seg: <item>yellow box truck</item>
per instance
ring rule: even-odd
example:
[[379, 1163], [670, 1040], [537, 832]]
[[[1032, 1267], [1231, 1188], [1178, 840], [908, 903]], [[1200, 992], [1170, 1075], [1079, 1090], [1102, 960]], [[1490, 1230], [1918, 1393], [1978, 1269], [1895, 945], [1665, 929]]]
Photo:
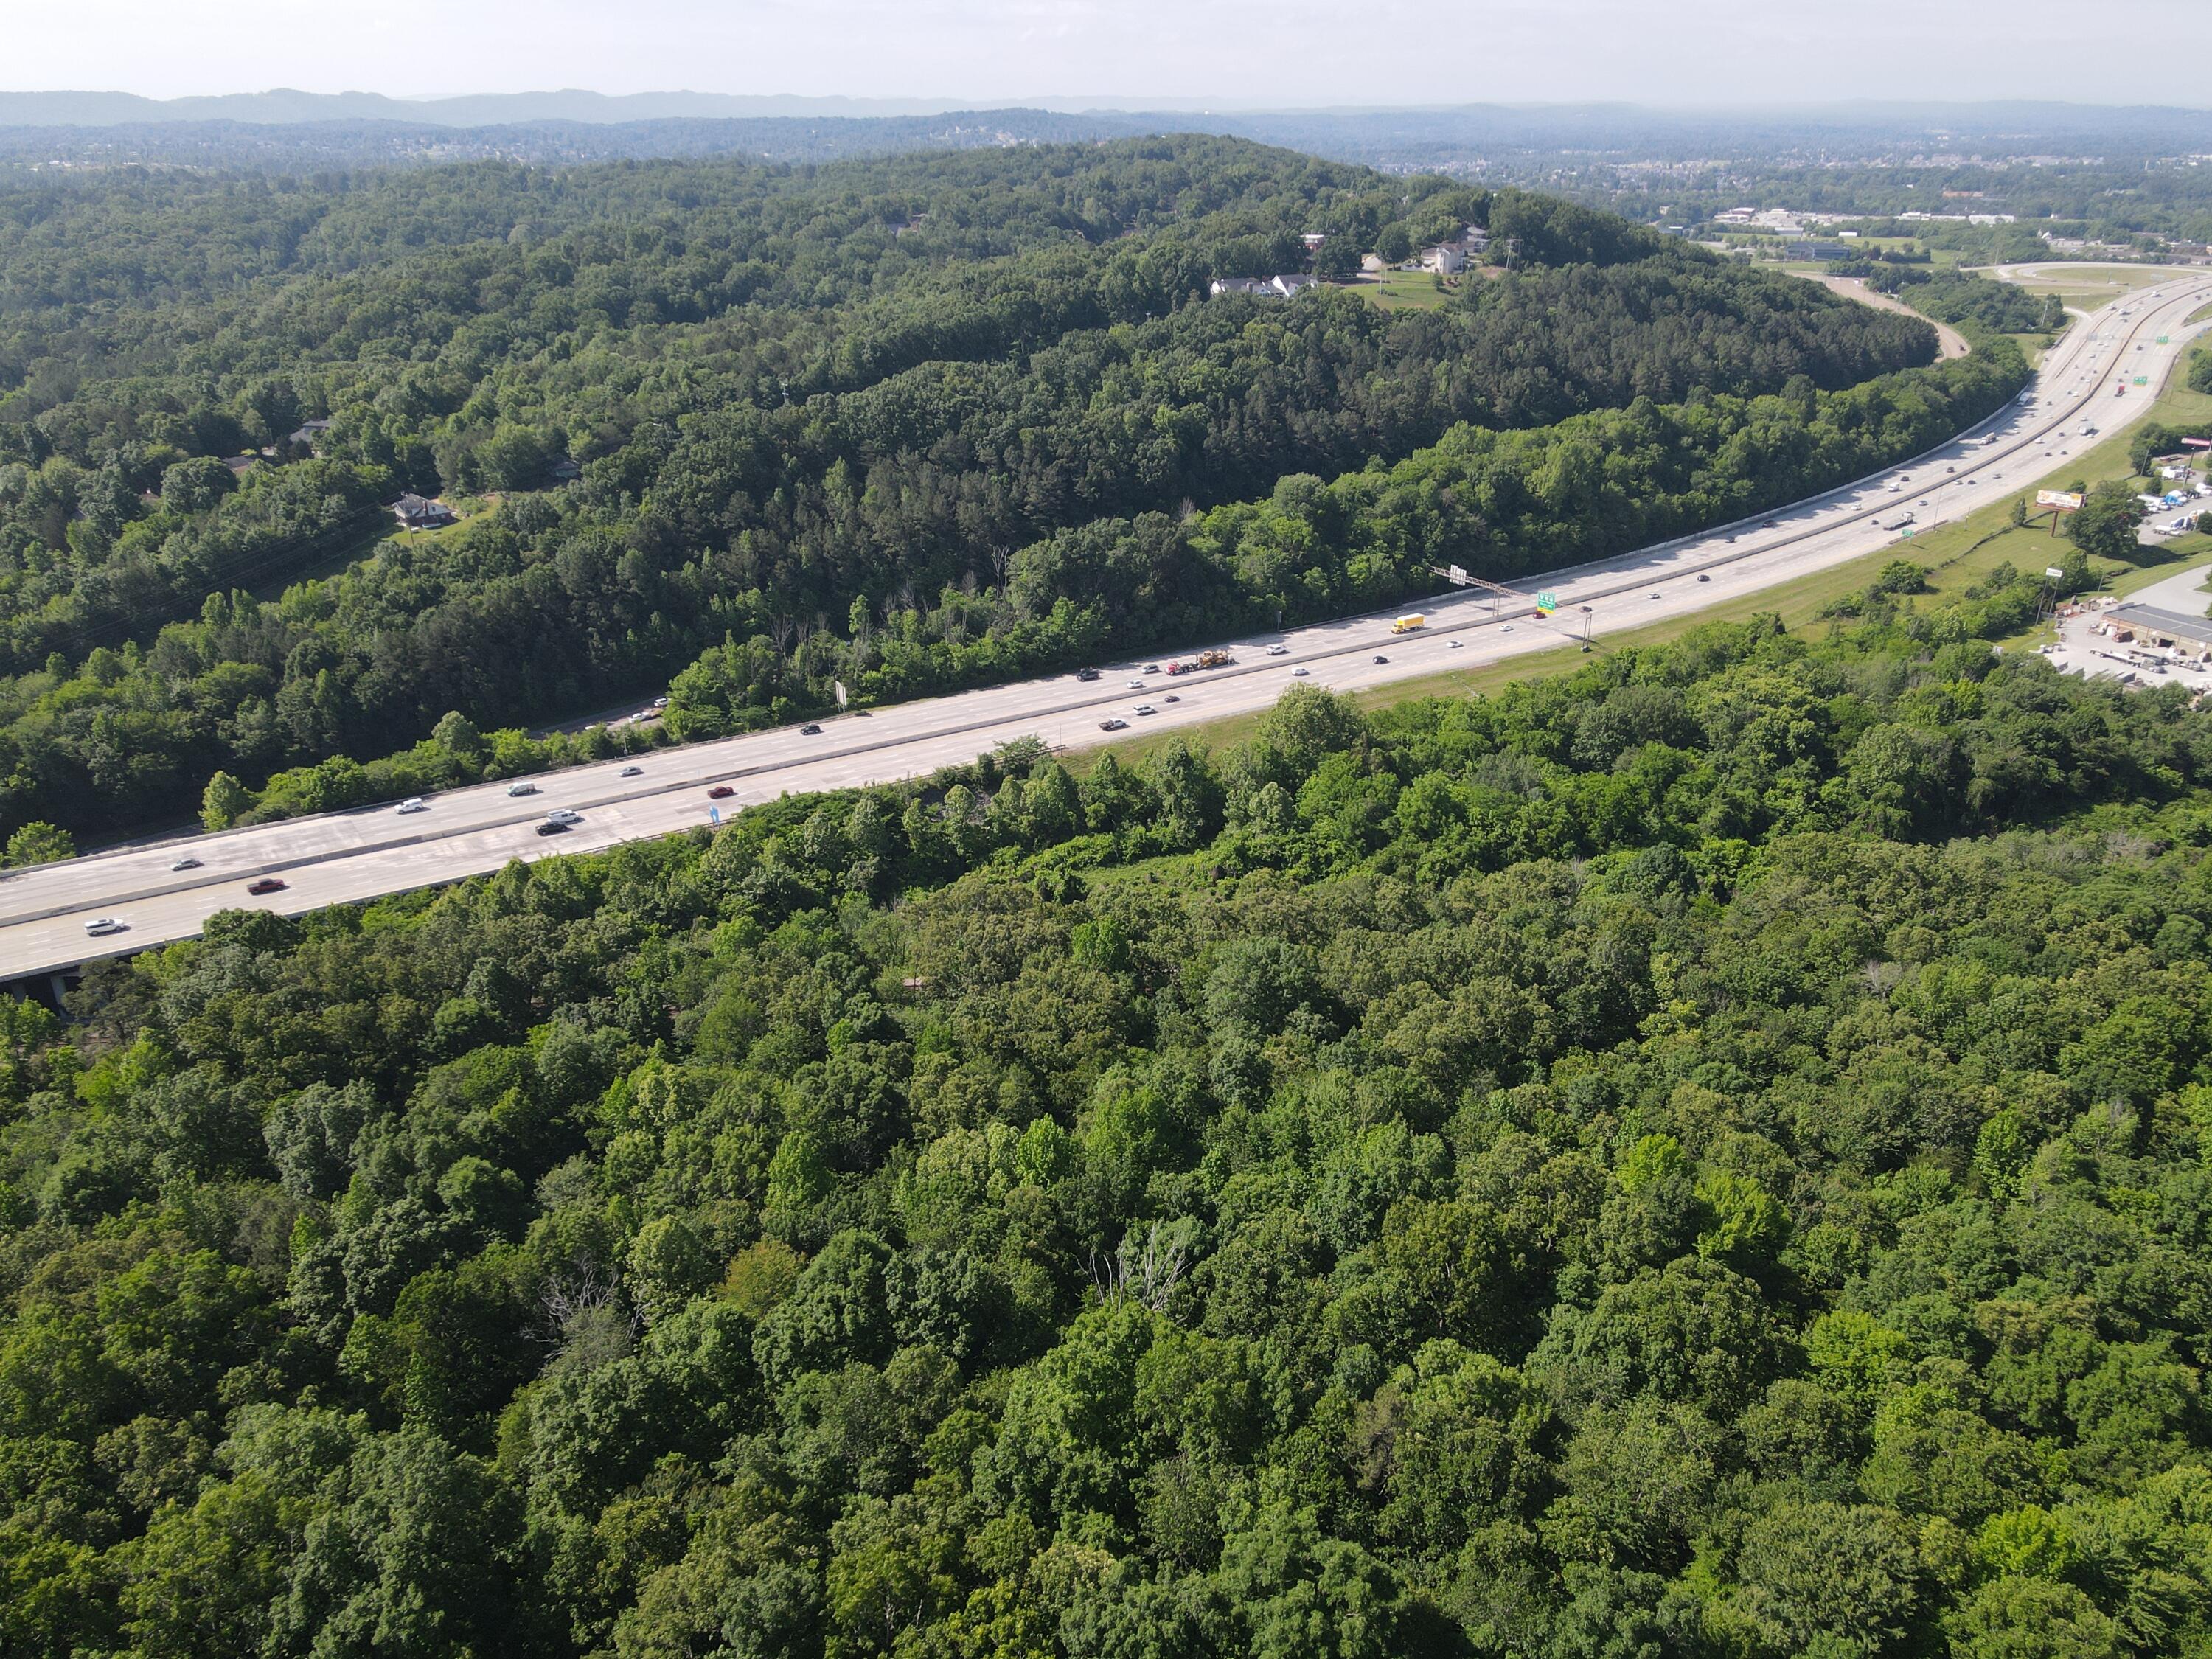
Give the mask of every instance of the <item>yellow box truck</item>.
[[1392, 632], [1399, 635], [1422, 629], [1425, 624], [1425, 616], [1420, 612], [1396, 617], [1392, 626]]

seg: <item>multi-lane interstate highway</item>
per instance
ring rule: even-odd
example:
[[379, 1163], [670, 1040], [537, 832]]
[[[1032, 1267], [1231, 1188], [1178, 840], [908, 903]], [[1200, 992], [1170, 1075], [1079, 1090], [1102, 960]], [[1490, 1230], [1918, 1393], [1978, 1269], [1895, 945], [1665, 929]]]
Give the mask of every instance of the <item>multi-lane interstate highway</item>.
[[[1553, 647], [1588, 624], [1597, 635], [1688, 614], [1874, 551], [1897, 539], [1885, 526], [1910, 511], [1922, 529], [2012, 495], [2066, 465], [2059, 452], [2090, 447], [2075, 434], [2087, 420], [2107, 435], [2140, 416], [2197, 326], [2185, 320], [2212, 296], [2212, 270], [2173, 271], [2160, 288], [2120, 298], [2071, 328], [2037, 376], [2033, 405], [2011, 405], [1959, 441], [1891, 471], [1739, 526], [1520, 582], [1558, 595], [1560, 614], [1546, 620], [1529, 605], [1467, 591], [1403, 607], [1427, 613], [1423, 631], [1393, 637], [1388, 617], [1363, 617], [1231, 642], [1237, 666], [1172, 679], [1121, 665], [1087, 684], [1066, 675], [882, 708], [827, 722], [817, 737], [784, 728], [539, 775], [538, 794], [510, 799], [502, 782], [434, 795], [427, 811], [401, 817], [388, 805], [118, 850], [26, 870], [0, 881], [0, 981], [22, 980], [191, 936], [219, 909], [261, 907], [291, 915], [493, 872], [510, 860], [566, 854], [698, 826], [753, 801], [919, 775], [1024, 735], [1074, 749], [1110, 740], [1099, 721], [1120, 715], [1132, 736], [1209, 722], [1273, 703], [1304, 667], [1306, 683], [1350, 690]], [[583, 820], [567, 834], [540, 838], [535, 824], [554, 808], [573, 808]], [[252, 897], [246, 883], [268, 873], [287, 884], [280, 893]], [[88, 938], [85, 924], [97, 916], [120, 920], [124, 932]], [[736, 793], [716, 804], [706, 791], [726, 781]], [[186, 872], [170, 868], [187, 851], [202, 863]]]

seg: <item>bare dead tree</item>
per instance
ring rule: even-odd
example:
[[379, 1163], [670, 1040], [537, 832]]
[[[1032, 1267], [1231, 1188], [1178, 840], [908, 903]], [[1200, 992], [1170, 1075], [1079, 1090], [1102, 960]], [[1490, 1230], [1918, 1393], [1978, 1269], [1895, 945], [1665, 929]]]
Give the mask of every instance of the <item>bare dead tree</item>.
[[606, 1315], [626, 1316], [634, 1337], [640, 1323], [635, 1310], [625, 1307], [623, 1289], [617, 1275], [597, 1262], [579, 1256], [573, 1273], [548, 1278], [538, 1297], [544, 1326], [536, 1334], [540, 1345], [556, 1351], [566, 1345], [583, 1323]]
[[1103, 1305], [1113, 1306], [1131, 1299], [1155, 1313], [1164, 1312], [1187, 1265], [1184, 1246], [1167, 1236], [1163, 1224], [1155, 1220], [1147, 1229], [1141, 1249], [1133, 1250], [1128, 1241], [1111, 1254], [1090, 1253], [1089, 1267], [1093, 1286]]

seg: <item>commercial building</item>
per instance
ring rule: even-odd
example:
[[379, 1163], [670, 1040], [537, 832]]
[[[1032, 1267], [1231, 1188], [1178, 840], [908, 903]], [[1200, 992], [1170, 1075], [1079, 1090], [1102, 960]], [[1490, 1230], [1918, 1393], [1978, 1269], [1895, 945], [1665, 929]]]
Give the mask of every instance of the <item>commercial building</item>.
[[2189, 616], [2151, 605], [2123, 604], [2106, 611], [2102, 617], [2116, 641], [2143, 647], [2173, 650], [2190, 656], [2203, 657], [2212, 653], [2212, 618]]

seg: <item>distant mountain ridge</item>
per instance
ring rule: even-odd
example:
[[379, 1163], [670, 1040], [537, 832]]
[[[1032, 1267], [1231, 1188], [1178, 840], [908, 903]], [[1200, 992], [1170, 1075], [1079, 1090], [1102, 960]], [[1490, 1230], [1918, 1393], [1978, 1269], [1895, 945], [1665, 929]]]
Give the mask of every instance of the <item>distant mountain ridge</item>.
[[693, 160], [735, 155], [772, 163], [808, 164], [921, 149], [958, 149], [1096, 141], [1158, 131], [1140, 118], [1109, 113], [1079, 117], [1036, 110], [954, 111], [932, 116], [701, 118], [624, 122], [532, 121], [466, 127], [368, 118], [270, 124], [228, 119], [123, 123], [104, 125], [0, 125], [0, 169], [58, 164], [74, 168], [137, 166], [301, 173], [333, 167], [405, 167], [489, 160], [546, 166], [573, 166], [625, 160]]
[[2024, 126], [2070, 137], [2104, 131], [2117, 119], [2127, 128], [2203, 128], [2212, 112], [2172, 106], [2112, 106], [2030, 100], [1935, 105], [1875, 100], [1682, 109], [1613, 102], [1279, 107], [1100, 96], [988, 100], [700, 93], [683, 90], [611, 95], [580, 88], [410, 100], [374, 92], [315, 93], [277, 88], [260, 92], [160, 99], [113, 91], [0, 91], [0, 126], [113, 126], [222, 121], [264, 125], [373, 120], [420, 125], [465, 127], [557, 123], [607, 125], [672, 120], [915, 118], [997, 108], [1147, 118], [1154, 125], [1177, 114], [1216, 131], [1291, 118], [1355, 130], [1411, 120], [1430, 128], [1439, 123], [1494, 141], [1581, 131], [1692, 131], [1782, 123], [1798, 127], [1959, 129], [1984, 134]]
[[1584, 162], [1665, 161], [1708, 167], [1717, 157], [1790, 158], [1804, 166], [1886, 156], [2089, 156], [2117, 166], [2212, 151], [2212, 111], [2027, 102], [1934, 105], [1875, 102], [1696, 110], [1601, 103], [1298, 109], [1192, 109], [1102, 99], [1040, 99], [1023, 106], [944, 106], [913, 100], [657, 93], [614, 96], [577, 90], [411, 100], [368, 92], [328, 94], [284, 90], [163, 100], [109, 92], [0, 92], [0, 170], [143, 167], [282, 173], [489, 161], [545, 166], [734, 156], [796, 166], [905, 151], [1093, 142], [1147, 134], [1206, 131], [1393, 171], [1435, 171], [1574, 193]]
[[279, 88], [269, 91], [159, 100], [122, 92], [82, 91], [0, 92], [0, 125], [96, 126], [225, 120], [253, 125], [284, 125], [338, 120], [386, 120], [413, 125], [471, 126], [562, 121], [600, 125], [666, 119], [915, 116], [941, 113], [961, 106], [958, 100], [889, 99], [706, 94], [681, 91], [612, 95], [580, 89], [410, 100], [368, 92], [318, 94]]

